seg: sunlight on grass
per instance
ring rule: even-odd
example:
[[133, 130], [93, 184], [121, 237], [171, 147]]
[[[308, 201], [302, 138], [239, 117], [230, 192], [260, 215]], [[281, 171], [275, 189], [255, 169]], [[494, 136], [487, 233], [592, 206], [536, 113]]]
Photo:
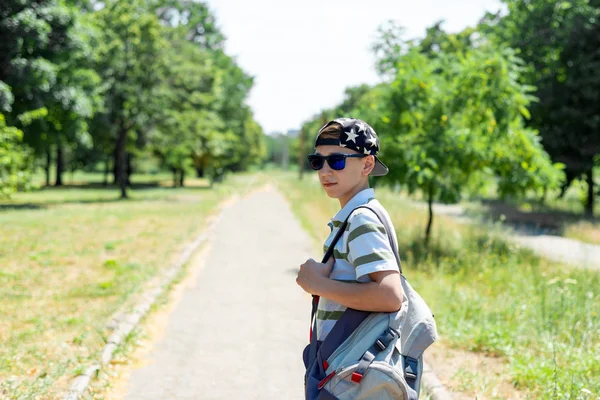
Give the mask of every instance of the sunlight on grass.
[[0, 299], [0, 343], [0, 398], [35, 398], [42, 395], [46, 398], [55, 398], [91, 359], [96, 359], [110, 332], [107, 328], [111, 316], [141, 290], [148, 281], [173, 263], [184, 246], [204, 229], [207, 216], [215, 212], [219, 203], [234, 193], [245, 193], [258, 183], [257, 176], [232, 175], [223, 183], [210, 189], [207, 182], [191, 182], [190, 188], [156, 188], [132, 190], [130, 200], [116, 201], [117, 190], [63, 188], [16, 194], [11, 201], [4, 201], [0, 206]]

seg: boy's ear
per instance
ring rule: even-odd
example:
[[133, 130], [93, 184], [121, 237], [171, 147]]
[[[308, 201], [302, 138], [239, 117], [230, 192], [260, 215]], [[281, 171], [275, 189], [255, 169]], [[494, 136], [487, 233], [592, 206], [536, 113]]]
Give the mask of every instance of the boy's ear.
[[363, 169], [363, 174], [368, 176], [374, 168], [375, 164], [375, 160], [374, 156], [368, 156], [364, 158], [365, 162]]

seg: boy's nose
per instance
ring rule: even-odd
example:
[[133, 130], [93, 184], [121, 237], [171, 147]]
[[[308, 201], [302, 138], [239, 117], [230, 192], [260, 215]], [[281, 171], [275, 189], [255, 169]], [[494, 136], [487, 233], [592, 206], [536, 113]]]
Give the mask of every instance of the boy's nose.
[[332, 174], [332, 170], [327, 162], [324, 162], [323, 167], [318, 171], [320, 176], [328, 176]]

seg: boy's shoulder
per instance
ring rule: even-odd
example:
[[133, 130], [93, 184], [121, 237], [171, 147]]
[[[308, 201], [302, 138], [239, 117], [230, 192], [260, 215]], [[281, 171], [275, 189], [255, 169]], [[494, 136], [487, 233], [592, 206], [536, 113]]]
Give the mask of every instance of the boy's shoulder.
[[379, 225], [383, 225], [376, 214], [371, 210], [369, 208], [375, 209], [384, 215], [388, 220], [389, 218], [388, 213], [378, 200], [376, 198], [372, 198], [367, 202], [357, 207], [351, 214], [348, 220], [348, 224], [351, 228], [354, 223], [354, 226], [361, 225], [367, 223], [374, 223]]

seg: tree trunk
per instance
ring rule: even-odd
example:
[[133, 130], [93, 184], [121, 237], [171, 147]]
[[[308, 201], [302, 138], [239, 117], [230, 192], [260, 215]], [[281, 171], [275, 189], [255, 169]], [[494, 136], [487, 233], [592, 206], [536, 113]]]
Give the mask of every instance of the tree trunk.
[[590, 217], [594, 217], [594, 200], [595, 202], [594, 193], [594, 188], [593, 169], [593, 165], [587, 173], [587, 179], [586, 179], [588, 187], [587, 199], [585, 208], [585, 212], [586, 216]]
[[428, 213], [429, 211], [428, 220], [425, 236], [425, 246], [428, 247], [430, 237], [431, 233], [431, 229], [433, 220], [433, 211], [432, 207], [433, 199], [433, 184], [430, 184], [429, 190], [428, 193]]
[[118, 168], [119, 162], [117, 149], [119, 144], [115, 143], [115, 147], [112, 155], [113, 157], [113, 184], [115, 185], [119, 183]]
[[204, 169], [200, 167], [198, 168], [196, 168], [196, 173], [198, 178], [203, 178], [204, 176]]
[[185, 172], [184, 169], [181, 169], [180, 172], [180, 176], [179, 185], [180, 187], [184, 187]]
[[104, 177], [103, 186], [108, 186], [108, 176], [110, 171], [110, 167], [109, 165], [110, 161], [110, 157], [106, 157], [105, 162]]
[[542, 207], [546, 204], [548, 189], [547, 185], [544, 185], [542, 194], [539, 200], [540, 204]]
[[130, 179], [133, 172], [132, 163], [132, 159], [133, 157], [131, 153], [127, 152], [126, 157], [126, 185], [130, 187], [131, 187], [131, 179]]
[[51, 150], [49, 146], [48, 146], [46, 150], [46, 158], [45, 173], [46, 187], [50, 186], [50, 175], [52, 158], [51, 154]]
[[124, 199], [128, 198], [127, 193], [126, 165], [126, 149], [127, 129], [121, 127], [118, 136], [116, 146], [116, 159], [118, 163], [117, 168], [117, 174], [118, 182], [120, 187], [121, 195], [120, 199]]
[[174, 168], [171, 168], [172, 173], [173, 177], [173, 188], [176, 188], [177, 186], [177, 169], [173, 167]]
[[56, 177], [55, 186], [62, 186], [63, 184], [62, 179], [62, 175], [64, 171], [64, 170], [63, 147], [59, 140], [57, 144], [56, 163]]

